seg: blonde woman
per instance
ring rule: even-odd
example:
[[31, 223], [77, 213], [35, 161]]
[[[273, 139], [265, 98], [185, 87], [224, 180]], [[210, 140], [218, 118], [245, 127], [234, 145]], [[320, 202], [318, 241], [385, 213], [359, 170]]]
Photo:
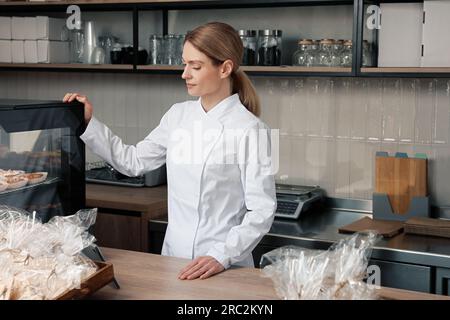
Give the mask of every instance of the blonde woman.
[[258, 118], [260, 111], [259, 99], [248, 77], [239, 68], [243, 53], [243, 46], [237, 32], [228, 24], [213, 22], [198, 27], [186, 35], [183, 51], [184, 71], [182, 75], [189, 94], [200, 99], [174, 104], [162, 118], [159, 125], [142, 141], [133, 146], [126, 145], [103, 124], [93, 116], [93, 108], [87, 97], [77, 93], [68, 93], [63, 97], [64, 102], [76, 100], [84, 103], [87, 128], [81, 137], [89, 148], [123, 174], [131, 176], [141, 175], [166, 163], [168, 183], [168, 224], [162, 251], [163, 255], [193, 259], [178, 275], [179, 279], [205, 279], [226, 269], [232, 265], [253, 267], [252, 251], [261, 239], [270, 229], [276, 208], [275, 183], [270, 167], [270, 157], [262, 162], [260, 155], [270, 153], [270, 133], [266, 125]]

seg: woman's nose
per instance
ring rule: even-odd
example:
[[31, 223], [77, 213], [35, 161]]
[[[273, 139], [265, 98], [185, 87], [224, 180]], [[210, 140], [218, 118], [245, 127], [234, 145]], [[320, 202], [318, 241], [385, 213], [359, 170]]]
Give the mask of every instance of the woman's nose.
[[188, 69], [186, 66], [184, 69], [181, 77], [183, 78], [181, 79], [186, 79], [190, 78], [190, 73], [189, 75]]

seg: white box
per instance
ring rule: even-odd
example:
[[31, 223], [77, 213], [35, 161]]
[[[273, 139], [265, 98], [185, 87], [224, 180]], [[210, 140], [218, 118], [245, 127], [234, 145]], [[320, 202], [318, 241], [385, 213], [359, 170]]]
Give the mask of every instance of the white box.
[[25, 17], [24, 20], [24, 36], [25, 40], [37, 40], [37, 32], [36, 30], [37, 26], [37, 22], [36, 17]]
[[69, 63], [70, 61], [69, 46], [69, 42], [60, 41], [38, 40], [38, 63]]
[[11, 29], [12, 33], [12, 39], [15, 40], [25, 40], [25, 17], [12, 17]]
[[24, 43], [24, 49], [25, 63], [36, 63], [38, 62], [37, 49], [37, 41], [35, 40], [25, 40]]
[[379, 40], [378, 63], [378, 67], [419, 67], [421, 63], [422, 30], [423, 10], [423, 3], [380, 3], [381, 13], [381, 28], [379, 31]]
[[0, 40], [0, 63], [10, 63], [12, 62], [11, 55], [11, 40]]
[[36, 16], [37, 26], [37, 40], [47, 40], [68, 41], [68, 33], [66, 28], [64, 28], [66, 24], [66, 20], [65, 19], [46, 17], [48, 16]]
[[450, 39], [449, 35], [450, 27], [450, 2], [447, 0], [432, 1], [424, 0], [425, 21], [423, 28], [423, 47], [422, 67], [450, 67]]
[[12, 39], [11, 28], [11, 17], [0, 17], [0, 39], [4, 39], [8, 40]]
[[12, 62], [15, 63], [23, 63], [25, 62], [24, 45], [24, 40], [12, 40], [11, 43], [11, 48]]

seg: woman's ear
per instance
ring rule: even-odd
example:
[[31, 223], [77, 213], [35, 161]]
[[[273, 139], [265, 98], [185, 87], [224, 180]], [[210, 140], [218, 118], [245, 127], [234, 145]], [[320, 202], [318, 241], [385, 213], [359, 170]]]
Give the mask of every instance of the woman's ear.
[[220, 75], [222, 79], [230, 76], [233, 70], [234, 64], [232, 60], [228, 59], [224, 61], [221, 66]]

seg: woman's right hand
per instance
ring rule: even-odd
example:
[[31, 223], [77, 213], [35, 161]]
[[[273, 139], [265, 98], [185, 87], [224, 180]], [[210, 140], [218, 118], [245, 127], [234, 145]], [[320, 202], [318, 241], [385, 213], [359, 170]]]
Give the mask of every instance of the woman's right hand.
[[78, 93], [66, 93], [63, 99], [63, 102], [71, 102], [76, 99], [78, 101], [84, 104], [84, 116], [86, 125], [88, 124], [92, 117], [93, 113], [93, 106], [85, 95], [82, 95]]

